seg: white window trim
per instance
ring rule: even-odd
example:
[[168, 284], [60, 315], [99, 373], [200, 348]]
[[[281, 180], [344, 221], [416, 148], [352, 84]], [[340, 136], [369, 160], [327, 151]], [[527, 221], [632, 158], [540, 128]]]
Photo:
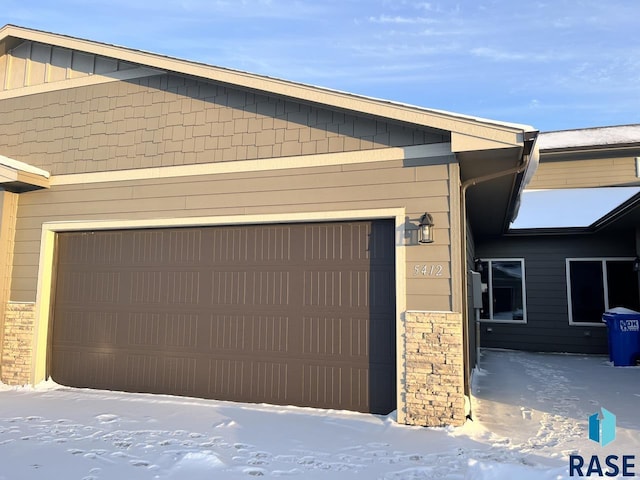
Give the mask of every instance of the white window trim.
[[527, 310], [526, 283], [525, 262], [524, 258], [480, 258], [480, 262], [489, 262], [488, 280], [489, 302], [490, 316], [493, 317], [492, 286], [492, 273], [491, 262], [496, 261], [505, 261], [520, 262], [522, 271], [522, 287], [523, 309], [523, 320], [508, 320], [488, 318], [480, 318], [480, 322], [493, 323], [516, 324], [527, 324]]
[[606, 294], [604, 296], [605, 311], [609, 309], [608, 289], [607, 270], [606, 261], [633, 261], [635, 257], [572, 257], [565, 260], [566, 264], [565, 269], [566, 275], [567, 295], [568, 317], [570, 326], [585, 326], [606, 327], [605, 322], [581, 322], [573, 320], [570, 273], [570, 262], [575, 261], [600, 261], [602, 264], [603, 286]]

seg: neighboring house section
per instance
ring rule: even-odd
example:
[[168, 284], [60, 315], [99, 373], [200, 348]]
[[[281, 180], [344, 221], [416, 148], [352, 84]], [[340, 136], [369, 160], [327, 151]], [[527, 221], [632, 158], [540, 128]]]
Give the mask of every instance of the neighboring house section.
[[[37, 383], [50, 376], [65, 385], [388, 413], [397, 408], [399, 422], [418, 425], [461, 424], [464, 420], [474, 343], [466, 307], [467, 238], [500, 235], [513, 217], [522, 188], [536, 166], [533, 128], [388, 102], [9, 25], [0, 30], [0, 206], [0, 286], [1, 379], [10, 384]], [[420, 237], [420, 223], [433, 219], [433, 239]]]
[[526, 189], [542, 189], [583, 188], [638, 185], [637, 151], [640, 140], [640, 125], [626, 125], [551, 132], [543, 132], [539, 138], [539, 147], [541, 151], [540, 163], [535, 175]]
[[[485, 291], [480, 334], [482, 346], [540, 351], [598, 353], [607, 353], [607, 330], [600, 318], [606, 309], [621, 306], [636, 310], [640, 308], [638, 279], [640, 232], [638, 161], [640, 157], [640, 125], [621, 126], [541, 133], [539, 137], [540, 161], [537, 171], [524, 194], [519, 217], [505, 236], [476, 243], [477, 267], [482, 265]], [[523, 265], [521, 280], [526, 293], [522, 317], [501, 318], [491, 314], [491, 307], [500, 311], [521, 308], [516, 281], [508, 291], [491, 284], [486, 268], [488, 261], [507, 263], [515, 259]]]

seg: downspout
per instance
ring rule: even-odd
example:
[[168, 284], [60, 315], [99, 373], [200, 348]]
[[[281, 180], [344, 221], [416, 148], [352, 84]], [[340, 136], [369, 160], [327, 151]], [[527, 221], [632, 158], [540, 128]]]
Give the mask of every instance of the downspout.
[[[461, 212], [460, 221], [460, 227], [462, 239], [461, 243], [462, 287], [462, 294], [463, 302], [467, 303], [468, 293], [467, 276], [468, 278], [467, 245], [467, 232], [466, 228], [467, 222], [466, 193], [469, 188], [476, 185], [505, 176], [527, 172], [518, 192], [518, 197], [533, 175], [537, 166], [539, 152], [535, 146], [535, 142], [538, 132], [536, 131], [525, 132], [525, 145], [527, 141], [533, 141], [531, 149], [527, 152], [523, 152], [521, 165], [510, 169], [495, 173], [468, 179], [461, 184], [460, 191]], [[469, 380], [470, 376], [469, 353], [469, 329], [468, 306], [464, 309], [463, 334], [463, 346], [466, 357], [464, 363], [464, 387], [465, 395], [470, 396], [470, 389]], [[514, 220], [519, 208], [519, 199], [509, 219], [510, 221]], [[479, 331], [477, 331], [477, 346], [479, 349]], [[469, 416], [471, 419], [471, 411]]]

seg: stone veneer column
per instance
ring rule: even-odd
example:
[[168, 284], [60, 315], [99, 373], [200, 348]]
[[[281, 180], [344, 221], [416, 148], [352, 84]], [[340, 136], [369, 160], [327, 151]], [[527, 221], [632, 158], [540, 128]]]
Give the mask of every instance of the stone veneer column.
[[405, 318], [405, 354], [404, 403], [401, 407], [404, 411], [400, 412], [399, 419], [409, 425], [432, 426], [462, 425], [465, 421], [465, 415], [462, 317], [460, 313], [440, 312], [407, 311]]
[[33, 352], [33, 342], [35, 311], [35, 303], [24, 303], [8, 302], [5, 314], [5, 330], [2, 348], [2, 382], [11, 385], [22, 385], [31, 383], [30, 375]]

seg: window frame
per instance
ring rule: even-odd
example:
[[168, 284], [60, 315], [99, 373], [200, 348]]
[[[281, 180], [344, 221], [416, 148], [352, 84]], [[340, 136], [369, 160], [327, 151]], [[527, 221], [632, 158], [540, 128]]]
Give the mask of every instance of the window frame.
[[[525, 260], [523, 257], [515, 258], [495, 258], [480, 258], [479, 262], [488, 262], [488, 285], [490, 318], [484, 318], [480, 317], [480, 322], [492, 323], [515, 324], [527, 324], [527, 306], [526, 285]], [[522, 274], [522, 280], [521, 284], [523, 305], [522, 306], [523, 316], [522, 320], [496, 319], [493, 318], [493, 279], [492, 262], [520, 262]]]
[[605, 311], [609, 310], [609, 294], [607, 268], [607, 261], [634, 261], [634, 257], [569, 257], [565, 259], [565, 270], [567, 293], [567, 305], [569, 325], [572, 326], [606, 327], [605, 322], [582, 322], [573, 320], [573, 309], [571, 291], [571, 286], [570, 263], [573, 261], [582, 261], [601, 262], [602, 267], [603, 292]]

